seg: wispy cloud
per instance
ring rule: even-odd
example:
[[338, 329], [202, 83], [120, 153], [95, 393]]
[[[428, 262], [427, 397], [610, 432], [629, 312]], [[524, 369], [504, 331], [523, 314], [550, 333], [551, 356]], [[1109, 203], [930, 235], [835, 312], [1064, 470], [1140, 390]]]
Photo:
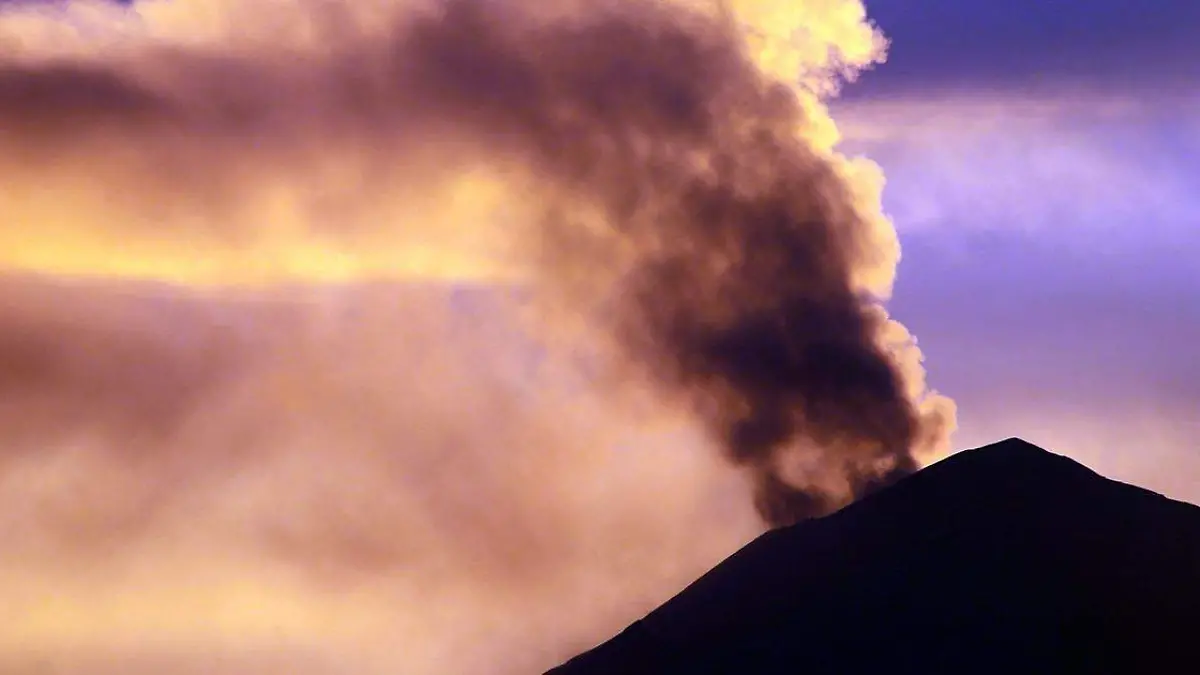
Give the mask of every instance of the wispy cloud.
[[904, 252], [893, 310], [913, 327], [929, 357], [931, 383], [953, 394], [962, 406], [959, 445], [979, 444], [997, 436], [1021, 434], [1079, 458], [1109, 474], [1199, 502], [1200, 456], [1193, 439], [1200, 434], [1193, 412], [1200, 403], [1200, 363], [1190, 356], [1200, 340], [1200, 281], [1193, 262], [1200, 251], [1200, 199], [1189, 180], [1200, 168], [1200, 92], [1176, 88], [1140, 97], [1083, 88], [1048, 96], [1001, 88], [994, 91], [921, 96], [920, 91], [844, 102], [838, 110], [849, 148], [879, 160], [888, 178], [883, 200], [901, 235]]
[[1138, 99], [1095, 92], [1065, 93], [1058, 97], [1025, 97], [1019, 92], [865, 101], [845, 104], [838, 110], [849, 150], [866, 154], [883, 164], [888, 180], [884, 204], [904, 235], [916, 235], [934, 227], [946, 238], [989, 230], [1035, 234], [1043, 241], [1073, 241], [1097, 254], [1111, 253], [1131, 240], [1196, 240], [1195, 214], [1200, 212], [1200, 199], [1188, 178], [1197, 170], [1200, 144], [1200, 89], [1192, 93], [1165, 94], [1155, 99]]

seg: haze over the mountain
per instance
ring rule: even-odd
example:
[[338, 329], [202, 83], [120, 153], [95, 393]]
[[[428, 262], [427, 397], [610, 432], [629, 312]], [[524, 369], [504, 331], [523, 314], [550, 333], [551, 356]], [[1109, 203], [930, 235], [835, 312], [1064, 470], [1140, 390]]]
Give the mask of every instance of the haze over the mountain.
[[612, 640], [552, 671], [553, 675], [848, 673], [1148, 673], [1193, 672], [1200, 592], [1200, 508], [1100, 476], [1081, 465], [1015, 438], [983, 448], [960, 453], [833, 515], [766, 534]]

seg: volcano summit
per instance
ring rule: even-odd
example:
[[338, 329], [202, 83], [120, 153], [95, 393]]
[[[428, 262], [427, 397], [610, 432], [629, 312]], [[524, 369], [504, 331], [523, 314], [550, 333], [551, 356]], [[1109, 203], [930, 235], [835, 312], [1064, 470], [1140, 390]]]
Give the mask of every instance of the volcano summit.
[[838, 512], [763, 535], [615, 638], [551, 671], [551, 675], [773, 674], [794, 673], [1137, 673], [1198, 672], [1200, 659], [1194, 645], [1200, 636], [1200, 508], [1103, 477], [1073, 461], [1015, 438], [952, 456]]

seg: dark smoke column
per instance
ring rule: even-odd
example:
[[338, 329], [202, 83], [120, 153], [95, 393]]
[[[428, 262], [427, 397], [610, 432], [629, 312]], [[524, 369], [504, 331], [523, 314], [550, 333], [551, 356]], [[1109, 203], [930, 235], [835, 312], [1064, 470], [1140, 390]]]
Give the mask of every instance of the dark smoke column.
[[[11, 156], [54, 157], [53, 166], [94, 167], [90, 148], [120, 147], [121, 170], [84, 173], [140, 222], [158, 224], [163, 213], [183, 213], [204, 225], [175, 238], [228, 245], [269, 217], [249, 175], [268, 185], [337, 164], [363, 174], [337, 214], [396, 201], [392, 190], [429, 193], [480, 166], [511, 181], [509, 198], [528, 214], [508, 235], [521, 264], [532, 266], [535, 294], [553, 308], [565, 307], [611, 346], [610, 377], [649, 383], [666, 404], [690, 408], [731, 460], [754, 476], [759, 510], [772, 526], [827, 513], [915, 469], [921, 455], [943, 444], [954, 423], [948, 401], [927, 395], [916, 349], [881, 309], [896, 262], [895, 234], [847, 161], [820, 142], [828, 120], [819, 95], [764, 71], [732, 13], [702, 11], [692, 0], [617, 0], [550, 3], [539, 0], [398, 0], [388, 20], [334, 21], [340, 11], [321, 2], [310, 23], [320, 36], [316, 48], [250, 40], [229, 52], [149, 46], [108, 60], [0, 62], [0, 94], [20, 103], [0, 107], [0, 140]], [[355, 238], [354, 227], [332, 228], [323, 216], [296, 229], [321, 241]], [[176, 173], [187, 177], [162, 182], [164, 161], [209, 169]], [[838, 73], [805, 74], [829, 84]], [[136, 189], [147, 181], [163, 189]]]
[[[795, 89], [758, 71], [736, 27], [722, 18], [695, 14], [666, 3], [627, 2], [557, 21], [515, 20], [478, 2], [452, 2], [437, 19], [417, 26], [406, 42], [428, 100], [441, 102], [451, 117], [468, 121], [501, 142], [501, 155], [517, 157], [554, 190], [548, 201], [567, 207], [548, 210], [539, 241], [547, 285], [565, 284], [565, 274], [598, 280], [580, 287], [579, 305], [597, 307], [627, 361], [648, 373], [663, 392], [692, 406], [731, 461], [754, 474], [757, 506], [768, 524], [779, 526], [827, 513], [918, 468], [915, 452], [946, 424], [940, 415], [924, 420], [899, 365], [883, 345], [887, 319], [878, 302], [856, 286], [856, 272], [880, 256], [854, 191], [832, 160], [805, 141], [804, 130], [812, 127]], [[591, 207], [606, 226], [601, 234], [580, 235], [585, 228], [568, 214]]]
[[660, 258], [643, 262], [630, 284], [628, 313], [630, 344], [657, 369], [663, 381], [687, 391], [731, 461], [748, 468], [755, 477], [757, 508], [770, 525], [784, 525], [828, 512], [917, 468], [914, 452], [922, 423], [895, 364], [879, 343], [884, 319], [875, 301], [854, 291], [852, 269], [860, 224], [841, 183], [828, 166], [785, 133], [770, 133], [802, 123], [797, 108], [751, 101], [753, 109], [762, 111], [750, 145], [734, 145], [737, 166], [761, 176], [750, 191], [736, 190], [737, 176], [718, 182], [696, 182], [681, 203], [680, 240], [688, 242]]

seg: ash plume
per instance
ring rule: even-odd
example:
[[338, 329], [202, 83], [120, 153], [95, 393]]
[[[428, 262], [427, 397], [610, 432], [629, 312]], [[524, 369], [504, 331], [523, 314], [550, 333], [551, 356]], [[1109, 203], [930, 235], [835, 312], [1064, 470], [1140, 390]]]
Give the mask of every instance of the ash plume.
[[[941, 448], [953, 426], [951, 405], [925, 389], [913, 341], [881, 311], [899, 258], [894, 233], [878, 209], [878, 178], [871, 166], [833, 153], [821, 100], [852, 69], [835, 62], [812, 64], [791, 83], [763, 65], [732, 3], [722, 12], [694, 3], [629, 0], [544, 7], [519, 0], [446, 0], [422, 4], [375, 3], [360, 16], [319, 3], [296, 3], [309, 28], [270, 43], [250, 34], [188, 44], [143, 40], [94, 53], [86, 48], [8, 53], [0, 61], [0, 147], [6, 183], [0, 264], [24, 270], [162, 277], [181, 283], [257, 283], [296, 278], [357, 278], [391, 274], [511, 276], [532, 290], [542, 317], [552, 322], [565, 313], [599, 349], [610, 377], [645, 383], [662, 401], [692, 411], [730, 460], [753, 476], [760, 515], [772, 526], [827, 513], [917, 468], [922, 457]], [[456, 201], [451, 194], [466, 176], [493, 187], [485, 200], [478, 185]], [[70, 185], [74, 199], [63, 201], [46, 189]], [[45, 222], [46, 236], [30, 233], [34, 222]]]

